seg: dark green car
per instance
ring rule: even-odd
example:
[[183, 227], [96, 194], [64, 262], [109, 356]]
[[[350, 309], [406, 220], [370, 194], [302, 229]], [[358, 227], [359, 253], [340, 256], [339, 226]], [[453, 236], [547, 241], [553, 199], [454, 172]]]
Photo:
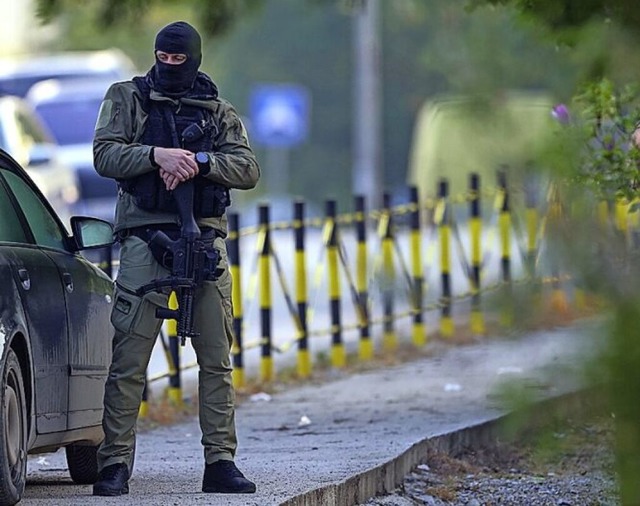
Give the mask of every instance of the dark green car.
[[0, 505], [11, 505], [19, 502], [24, 490], [27, 471], [27, 454], [49, 452], [65, 447], [71, 478], [78, 483], [90, 483], [96, 480], [96, 449], [103, 437], [101, 426], [103, 391], [111, 356], [112, 328], [110, 322], [112, 302], [112, 280], [80, 254], [81, 250], [109, 246], [112, 241], [112, 227], [110, 223], [92, 218], [74, 217], [71, 221], [71, 236], [25, 171], [6, 153], [0, 149], [0, 376], [2, 383], [0, 396]]

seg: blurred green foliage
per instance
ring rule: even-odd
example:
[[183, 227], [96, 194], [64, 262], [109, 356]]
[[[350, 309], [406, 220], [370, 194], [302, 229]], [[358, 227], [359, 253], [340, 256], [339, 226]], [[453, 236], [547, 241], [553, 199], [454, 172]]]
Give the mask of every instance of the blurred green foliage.
[[640, 118], [638, 84], [631, 83], [618, 88], [610, 79], [604, 78], [599, 80], [587, 82], [580, 88], [567, 107], [568, 118], [556, 128], [549, 144], [545, 148], [545, 165], [554, 168], [555, 174], [567, 183], [581, 191], [591, 199], [610, 202], [622, 199], [632, 203], [637, 199], [640, 188], [640, 149], [632, 141], [632, 134]]
[[[90, 10], [95, 24], [110, 29], [122, 23], [138, 22], [145, 17], [152, 8], [160, 8], [180, 3], [179, 7], [194, 12], [203, 30], [211, 36], [221, 36], [227, 33], [236, 22], [240, 18], [263, 4], [265, 0], [185, 0], [178, 2], [167, 0], [82, 0], [83, 8]], [[75, 10], [78, 6], [77, 0], [37, 0], [37, 10], [39, 18], [46, 23]]]
[[471, 10], [488, 5], [514, 8], [525, 20], [533, 22], [560, 47], [571, 47], [581, 65], [581, 78], [570, 104], [571, 119], [560, 127], [540, 163], [551, 168], [556, 176], [561, 203], [564, 210], [563, 218], [551, 228], [558, 260], [570, 266], [576, 287], [603, 299], [611, 310], [602, 340], [603, 347], [589, 371], [595, 384], [604, 386], [607, 407], [615, 418], [616, 464], [621, 503], [626, 506], [640, 504], [640, 409], [637, 399], [640, 383], [640, 304], [639, 231], [628, 226], [638, 214], [640, 152], [630, 139], [640, 117], [638, 105], [637, 45], [640, 34], [640, 10], [635, 0], [470, 0]]
[[573, 101], [581, 114], [578, 125], [582, 127], [582, 133], [586, 140], [587, 148], [578, 166], [577, 181], [592, 189], [599, 198], [608, 199], [624, 198], [633, 201], [638, 195], [640, 179], [640, 150], [631, 140], [631, 136], [640, 117], [640, 111], [637, 106], [639, 88], [637, 84], [628, 84], [618, 91], [612, 81], [605, 78], [599, 81], [587, 83]]
[[[615, 308], [610, 331], [610, 342], [605, 352], [603, 368], [605, 372], [611, 404], [616, 422], [616, 462], [620, 483], [622, 504], [628, 506], [640, 504], [640, 482], [638, 478], [640, 470], [640, 409], [636, 395], [640, 390], [640, 332], [638, 332], [638, 323], [640, 319], [640, 297], [636, 294], [625, 293], [625, 296], [616, 300]], [[639, 281], [637, 275], [633, 281]]]
[[620, 487], [621, 503], [626, 506], [640, 504], [640, 408], [636, 399], [640, 383], [640, 292], [640, 232], [633, 222], [638, 220], [638, 182], [640, 178], [640, 151], [631, 140], [631, 135], [640, 116], [638, 105], [638, 88], [635, 84], [617, 85], [610, 79], [605, 78], [584, 84], [570, 104], [571, 118], [566, 124], [559, 125], [555, 141], [546, 149], [546, 163], [554, 169], [556, 187], [563, 210], [561, 218], [556, 220], [548, 231], [556, 256], [572, 274], [574, 286], [603, 301], [607, 318], [600, 338], [595, 341], [601, 349], [587, 369], [591, 383], [604, 386], [606, 407], [615, 418], [616, 464]]
[[612, 22], [640, 33], [640, 11], [636, 0], [469, 0], [470, 9], [483, 5], [504, 6], [512, 6], [524, 15], [547, 27], [557, 33], [566, 41], [575, 43], [574, 34], [585, 25], [595, 20], [602, 22]]

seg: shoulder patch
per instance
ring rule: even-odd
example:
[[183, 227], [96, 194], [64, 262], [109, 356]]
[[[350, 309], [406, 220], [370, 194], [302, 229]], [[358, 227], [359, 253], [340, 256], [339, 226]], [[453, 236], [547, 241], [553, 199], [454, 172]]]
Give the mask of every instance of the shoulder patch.
[[238, 118], [239, 124], [240, 122], [241, 131], [241, 135], [244, 141], [249, 148], [250, 146], [247, 130], [244, 124], [240, 118]]
[[99, 112], [97, 121], [95, 126], [95, 130], [101, 129], [107, 126], [110, 122], [113, 108], [113, 101], [110, 99], [104, 99], [101, 105]]

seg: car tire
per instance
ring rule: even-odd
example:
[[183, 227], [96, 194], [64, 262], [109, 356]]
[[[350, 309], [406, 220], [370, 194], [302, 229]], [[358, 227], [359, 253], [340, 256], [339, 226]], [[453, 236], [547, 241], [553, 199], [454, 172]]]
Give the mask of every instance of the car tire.
[[69, 473], [73, 482], [77, 484], [94, 484], [98, 478], [98, 474], [97, 453], [99, 446], [85, 446], [77, 444], [72, 444], [65, 447], [66, 457]]
[[0, 419], [0, 504], [10, 506], [19, 502], [24, 492], [27, 472], [27, 413], [24, 383], [19, 361], [14, 351], [9, 348], [2, 369], [2, 388], [0, 392], [0, 404], [1, 408]]

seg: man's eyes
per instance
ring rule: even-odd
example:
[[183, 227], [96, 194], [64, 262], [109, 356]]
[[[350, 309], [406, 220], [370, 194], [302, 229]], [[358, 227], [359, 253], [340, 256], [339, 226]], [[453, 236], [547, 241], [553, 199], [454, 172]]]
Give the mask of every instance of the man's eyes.
[[185, 62], [187, 58], [186, 55], [178, 54], [174, 55], [170, 55], [165, 53], [158, 53], [157, 56], [159, 60], [164, 62], [171, 61], [179, 63]]

